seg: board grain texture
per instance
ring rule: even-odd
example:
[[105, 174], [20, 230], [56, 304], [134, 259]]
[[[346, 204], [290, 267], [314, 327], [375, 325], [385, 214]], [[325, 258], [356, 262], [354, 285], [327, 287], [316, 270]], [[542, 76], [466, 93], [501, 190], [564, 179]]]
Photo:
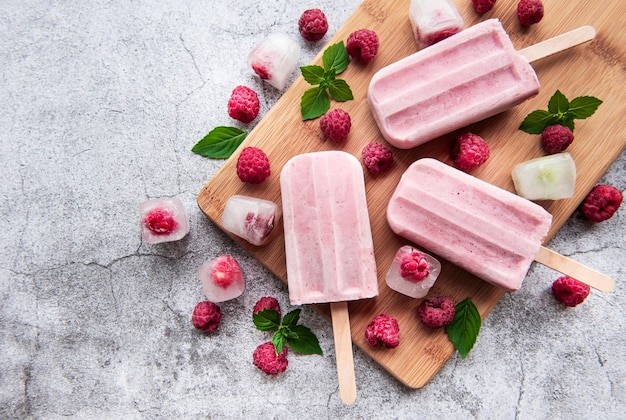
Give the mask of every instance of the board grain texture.
[[[392, 149], [395, 161], [390, 170], [376, 177], [364, 172], [379, 281], [380, 294], [376, 298], [350, 302], [349, 309], [353, 342], [401, 382], [411, 388], [422, 388], [455, 352], [443, 329], [431, 330], [421, 326], [414, 311], [422, 300], [405, 297], [386, 287], [385, 276], [396, 250], [408, 242], [394, 234], [387, 225], [385, 214], [388, 201], [401, 175], [410, 164], [421, 157], [433, 157], [451, 165], [450, 146], [461, 131], [471, 131], [481, 136], [490, 144], [491, 156], [487, 163], [474, 170], [470, 174], [510, 191], [514, 191], [510, 173], [518, 162], [545, 155], [538, 136], [524, 133], [517, 129], [524, 117], [534, 109], [546, 109], [549, 98], [558, 88], [570, 99], [582, 95], [596, 96], [604, 101], [595, 114], [587, 120], [577, 122], [574, 141], [568, 150], [575, 159], [578, 175], [575, 195], [572, 199], [539, 202], [555, 217], [547, 241], [553, 236], [626, 146], [626, 131], [623, 118], [626, 101], [626, 39], [623, 28], [626, 5], [623, 0], [597, 2], [578, 0], [545, 0], [545, 16], [540, 23], [528, 28], [521, 27], [516, 18], [516, 0], [500, 0], [488, 14], [480, 15], [475, 13], [469, 0], [455, 0], [467, 27], [488, 18], [500, 18], [516, 48], [520, 49], [584, 25], [592, 25], [597, 31], [596, 38], [591, 42], [532, 63], [541, 83], [541, 93], [511, 110], [444, 136], [411, 150]], [[365, 0], [337, 32], [328, 40], [327, 45], [346, 40], [350, 33], [361, 28], [374, 29], [380, 37], [380, 50], [375, 60], [367, 64], [352, 62], [341, 76], [353, 89], [354, 100], [342, 103], [332, 101], [331, 108], [343, 108], [351, 114], [352, 130], [346, 142], [339, 145], [323, 139], [318, 120], [302, 121], [299, 108], [300, 96], [310, 86], [299, 76], [255, 127], [240, 147], [255, 146], [265, 150], [271, 162], [271, 176], [261, 185], [244, 185], [237, 177], [235, 168], [238, 151], [231, 157], [198, 194], [197, 201], [200, 208], [218, 227], [227, 198], [236, 193], [267, 199], [280, 204], [279, 174], [284, 163], [294, 155], [307, 152], [337, 149], [346, 151], [360, 158], [362, 148], [371, 141], [384, 141], [369, 111], [366, 96], [370, 78], [377, 70], [416, 51], [408, 16], [409, 0]], [[450, 263], [443, 261], [442, 273], [428, 296], [448, 295], [459, 301], [467, 297], [473, 300], [484, 319], [506, 292], [468, 274]], [[287, 284], [282, 221], [272, 234], [272, 241], [264, 247], [255, 247], [236, 237], [231, 238]], [[381, 312], [398, 319], [401, 332], [401, 345], [393, 350], [369, 347], [364, 338], [364, 331], [368, 323]], [[317, 309], [329, 320], [328, 305], [316, 305]], [[321, 64], [323, 47], [311, 64]], [[547, 289], [553, 279], [545, 279]]]

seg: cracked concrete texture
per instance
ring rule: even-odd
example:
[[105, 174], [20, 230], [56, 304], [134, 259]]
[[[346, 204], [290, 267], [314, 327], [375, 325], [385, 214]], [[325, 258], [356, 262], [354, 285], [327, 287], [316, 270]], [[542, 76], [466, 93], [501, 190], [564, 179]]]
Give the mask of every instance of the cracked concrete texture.
[[[0, 263], [0, 418], [260, 418], [292, 418], [296, 412], [306, 418], [565, 418], [620, 418], [626, 410], [625, 298], [623, 289], [625, 236], [624, 210], [605, 223], [592, 226], [574, 214], [549, 246], [615, 278], [619, 287], [611, 294], [592, 293], [584, 305], [570, 310], [557, 305], [544, 280], [555, 275], [543, 266], [533, 266], [520, 292], [506, 295], [485, 320], [476, 346], [465, 361], [455, 355], [429, 384], [419, 391], [406, 388], [360, 351], [354, 351], [359, 399], [347, 408], [338, 399], [331, 326], [311, 308], [303, 307], [302, 321], [318, 334], [325, 356], [291, 356], [286, 374], [268, 378], [250, 364], [253, 348], [270, 337], [254, 329], [250, 316], [253, 303], [263, 295], [276, 295], [285, 311], [290, 309], [286, 287], [217, 229], [197, 208], [195, 195], [223, 163], [194, 156], [189, 149], [214, 125], [233, 125], [223, 108], [235, 84], [249, 84], [262, 93], [261, 116], [268, 111], [280, 94], [254, 79], [245, 66], [247, 52], [267, 33], [280, 29], [295, 36], [294, 24], [304, 8], [321, 7], [330, 19], [330, 34], [337, 30], [360, 3], [355, 0], [303, 2], [202, 2], [180, 1], [119, 3], [101, 0], [79, 3], [10, 0], [4, 3], [0, 24], [0, 59], [2, 66], [0, 113], [1, 138]], [[203, 262], [228, 252], [240, 261], [247, 279], [247, 291], [242, 297], [220, 305], [225, 316], [217, 334], [203, 335], [190, 326], [191, 309], [203, 296], [195, 271]], [[141, 243], [136, 210], [142, 200], [161, 196], [179, 196], [190, 213], [191, 234], [180, 242], [153, 246]], [[625, 191], [624, 152], [608, 171], [603, 180]], [[304, 64], [313, 58], [319, 48], [302, 43]]]

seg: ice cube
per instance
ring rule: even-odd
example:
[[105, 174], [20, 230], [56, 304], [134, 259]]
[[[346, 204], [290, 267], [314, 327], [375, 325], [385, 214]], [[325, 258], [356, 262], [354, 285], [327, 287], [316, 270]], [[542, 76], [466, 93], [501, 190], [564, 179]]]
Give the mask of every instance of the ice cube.
[[146, 243], [153, 244], [180, 240], [188, 234], [190, 229], [189, 224], [188, 217], [183, 204], [180, 199], [174, 197], [170, 198], [157, 198], [148, 200], [140, 204], [139, 209], [142, 234], [142, 238]]
[[289, 77], [296, 68], [300, 55], [300, 49], [298, 44], [287, 35], [283, 33], [273, 33], [268, 36], [257, 46], [251, 51], [248, 57], [248, 63], [259, 77], [277, 89], [282, 90], [285, 86]]
[[198, 276], [202, 283], [203, 289], [206, 296], [209, 301], [217, 303], [233, 299], [238, 297], [244, 292], [245, 284], [239, 263], [235, 258], [229, 255], [223, 255], [203, 264], [198, 270]]
[[428, 254], [407, 245], [400, 248], [396, 253], [394, 259], [386, 276], [386, 283], [392, 289], [398, 292], [414, 298], [423, 298], [434, 284], [441, 270], [441, 265], [439, 261]]
[[281, 214], [279, 207], [273, 202], [267, 200], [241, 195], [232, 195], [227, 202], [222, 215], [222, 224], [225, 229], [234, 234], [244, 239], [253, 245], [259, 246], [264, 244], [273, 230], [276, 223], [279, 221]]

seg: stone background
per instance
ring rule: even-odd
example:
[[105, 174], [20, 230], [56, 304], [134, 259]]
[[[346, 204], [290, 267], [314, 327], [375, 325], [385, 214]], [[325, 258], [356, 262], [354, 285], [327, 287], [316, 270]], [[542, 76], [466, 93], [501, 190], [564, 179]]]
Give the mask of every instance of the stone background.
[[[624, 270], [625, 210], [606, 222], [592, 226], [575, 213], [549, 246], [615, 278], [619, 287], [610, 295], [594, 291], [579, 308], [565, 308], [553, 299], [548, 287], [556, 275], [544, 266], [533, 266], [521, 291], [506, 295], [484, 322], [477, 344], [465, 361], [455, 355], [426, 387], [416, 390], [406, 388], [356, 348], [357, 403], [345, 407], [338, 397], [331, 326], [311, 308], [303, 306], [302, 321], [318, 334], [325, 356], [304, 356], [291, 353], [287, 373], [270, 378], [251, 365], [252, 351], [269, 336], [256, 330], [251, 321], [252, 304], [263, 295], [277, 296], [285, 311], [290, 309], [286, 287], [222, 233], [198, 209], [195, 196], [223, 162], [194, 155], [189, 149], [215, 125], [238, 125], [226, 115], [226, 102], [235, 84], [246, 84], [260, 92], [262, 117], [281, 95], [252, 76], [246, 65], [247, 54], [266, 34], [280, 29], [298, 39], [304, 53], [300, 64], [308, 64], [325, 43], [309, 44], [298, 38], [296, 22], [303, 10], [318, 6], [328, 15], [332, 35], [358, 6], [359, 0], [251, 1], [242, 2], [177, 0], [116, 2], [97, 0], [89, 2], [25, 0], [5, 0], [0, 8], [0, 162], [0, 418], [343, 418], [624, 418], [626, 410], [626, 372]], [[225, 316], [217, 334], [204, 335], [189, 323], [193, 306], [204, 297], [195, 271], [204, 262], [227, 252], [239, 259], [248, 281], [245, 295], [220, 305]], [[138, 224], [138, 203], [159, 196], [178, 196], [188, 208], [192, 233], [181, 242], [158, 245], [142, 244]], [[626, 190], [623, 153], [602, 180]]]

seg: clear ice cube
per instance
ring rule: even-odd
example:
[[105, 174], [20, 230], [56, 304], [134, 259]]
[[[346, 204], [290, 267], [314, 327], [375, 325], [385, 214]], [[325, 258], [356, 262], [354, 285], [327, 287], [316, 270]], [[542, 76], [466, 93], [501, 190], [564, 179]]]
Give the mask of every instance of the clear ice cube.
[[296, 70], [300, 54], [300, 49], [298, 44], [287, 35], [283, 33], [273, 33], [268, 36], [257, 46], [251, 51], [248, 57], [248, 63], [259, 77], [277, 89], [282, 90], [285, 86], [290, 75]]
[[441, 265], [439, 261], [433, 257], [409, 245], [400, 248], [395, 254], [394, 259], [386, 276], [386, 283], [392, 289], [398, 292], [414, 298], [423, 298], [434, 284], [441, 270]]
[[238, 297], [245, 291], [245, 284], [242, 272], [239, 264], [235, 258], [229, 255], [223, 255], [203, 264], [198, 270], [198, 276], [202, 283], [204, 293], [209, 301], [216, 303], [233, 299]]
[[157, 198], [148, 200], [140, 204], [139, 209], [142, 237], [145, 243], [153, 244], [180, 240], [188, 234], [190, 229], [187, 213], [181, 200], [175, 197], [170, 198]]
[[224, 228], [235, 235], [244, 239], [253, 245], [258, 246], [262, 245], [266, 243], [281, 215], [279, 207], [274, 203], [267, 200], [241, 195], [232, 195], [227, 202], [222, 215], [222, 224]]

